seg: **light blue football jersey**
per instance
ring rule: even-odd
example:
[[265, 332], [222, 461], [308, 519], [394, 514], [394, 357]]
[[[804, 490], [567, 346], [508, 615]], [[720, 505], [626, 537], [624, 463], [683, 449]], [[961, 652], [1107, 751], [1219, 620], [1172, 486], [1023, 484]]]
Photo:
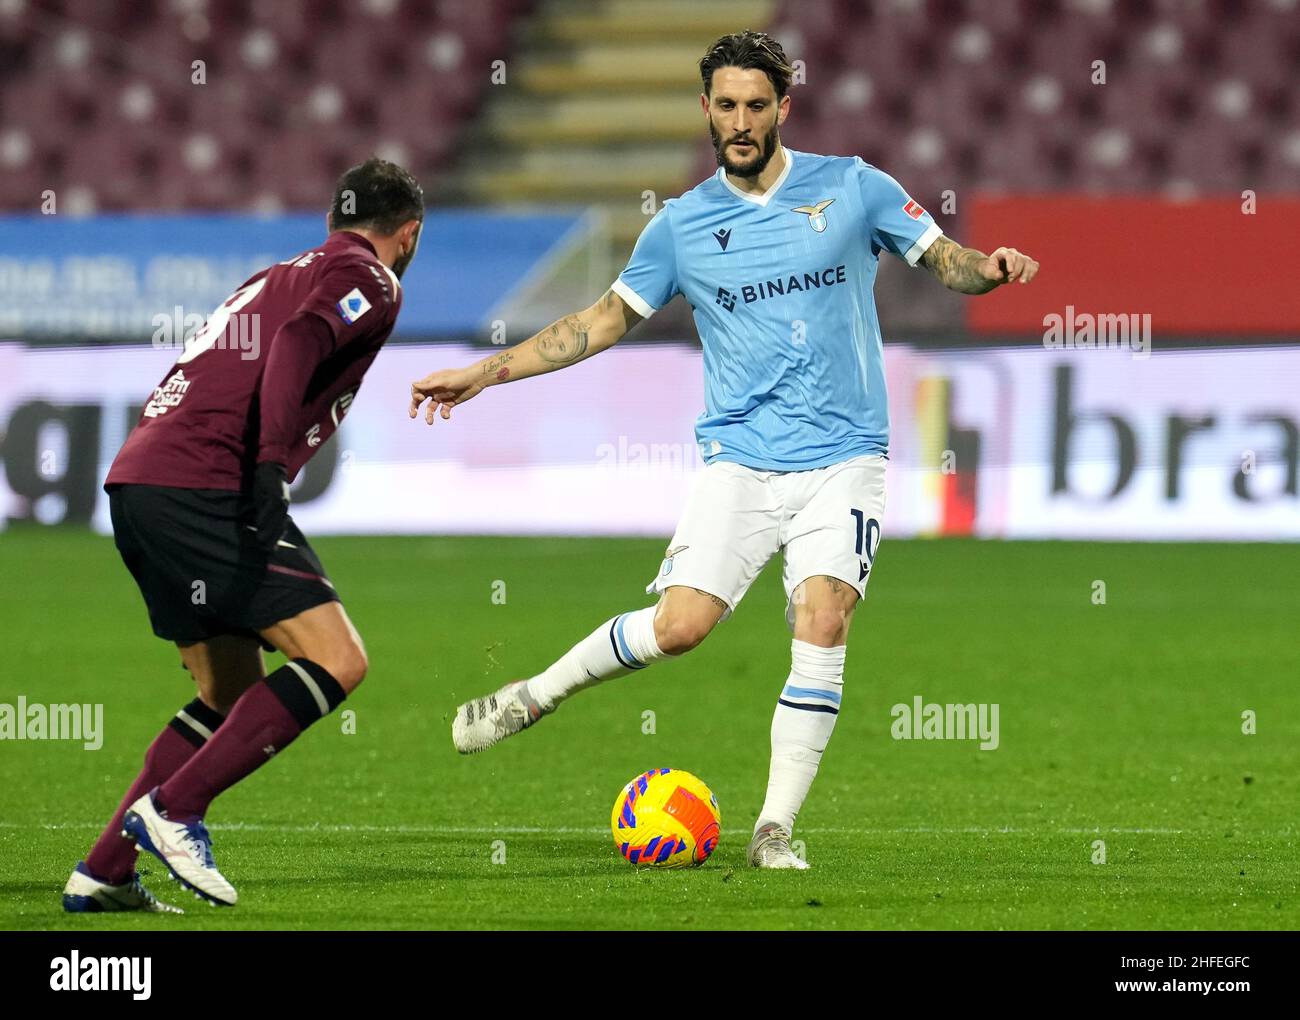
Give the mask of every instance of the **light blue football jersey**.
[[691, 305], [704, 351], [705, 409], [697, 421], [696, 434], [705, 461], [727, 460], [762, 470], [803, 470], [826, 466], [862, 455], [888, 453], [889, 421], [881, 336], [873, 294], [879, 252], [886, 250], [914, 265], [942, 231], [893, 178], [857, 157], [824, 156], [784, 149], [788, 164], [770, 189], [761, 196], [744, 194], [727, 180], [722, 170], [679, 198], [667, 201], [642, 232], [628, 265], [612, 287], [629, 306], [646, 318], [680, 292]]

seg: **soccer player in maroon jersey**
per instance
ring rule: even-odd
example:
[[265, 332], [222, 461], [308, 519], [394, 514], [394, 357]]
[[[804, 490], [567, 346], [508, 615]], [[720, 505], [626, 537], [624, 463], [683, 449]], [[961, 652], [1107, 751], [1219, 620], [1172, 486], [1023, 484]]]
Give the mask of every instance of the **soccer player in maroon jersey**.
[[[170, 910], [142, 887], [135, 870], [137, 847], [156, 854], [181, 883], [212, 903], [234, 905], [237, 892], [216, 868], [203, 818], [212, 800], [287, 747], [304, 729], [333, 710], [360, 684], [368, 668], [364, 648], [320, 562], [288, 514], [290, 480], [339, 426], [369, 366], [395, 325], [401, 303], [400, 277], [416, 252], [424, 214], [423, 191], [408, 171], [374, 158], [340, 177], [327, 220], [329, 235], [320, 245], [254, 275], [216, 311], [159, 384], [105, 480], [117, 548], [141, 589], [155, 635], [176, 643], [199, 696], [181, 709], [150, 745], [141, 771], [104, 832], [69, 880], [62, 900], [67, 911]], [[262, 644], [282, 652], [288, 661], [267, 676], [262, 659]]]

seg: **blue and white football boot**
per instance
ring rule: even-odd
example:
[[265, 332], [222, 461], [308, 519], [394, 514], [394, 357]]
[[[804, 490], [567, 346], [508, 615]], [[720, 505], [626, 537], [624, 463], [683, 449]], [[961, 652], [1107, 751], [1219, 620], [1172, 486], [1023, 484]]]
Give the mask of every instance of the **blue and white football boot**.
[[63, 890], [62, 906], [69, 913], [135, 911], [183, 914], [183, 910], [175, 906], [161, 902], [141, 884], [139, 874], [134, 874], [129, 882], [117, 885], [112, 885], [94, 878], [87, 869], [84, 861], [78, 863]]
[[134, 802], [123, 818], [123, 835], [135, 840], [139, 849], [152, 853], [165, 865], [175, 879], [198, 896], [215, 905], [233, 906], [237, 901], [236, 890], [215, 866], [211, 850], [211, 839], [201, 818], [189, 824], [171, 821], [155, 807], [154, 798], [157, 788]]

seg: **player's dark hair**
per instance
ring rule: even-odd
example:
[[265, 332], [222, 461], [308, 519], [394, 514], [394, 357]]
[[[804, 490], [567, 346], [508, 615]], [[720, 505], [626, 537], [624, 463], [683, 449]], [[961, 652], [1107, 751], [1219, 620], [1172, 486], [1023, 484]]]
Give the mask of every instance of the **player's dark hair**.
[[712, 75], [718, 68], [732, 66], [744, 69], [756, 69], [764, 72], [774, 87], [778, 100], [784, 97], [790, 86], [794, 71], [779, 43], [766, 33], [747, 30], [718, 38], [709, 48], [699, 64], [705, 95], [711, 95]]
[[332, 230], [345, 229], [353, 227], [368, 227], [385, 234], [392, 234], [410, 219], [424, 220], [424, 197], [420, 185], [410, 173], [396, 164], [379, 158], [372, 158], [345, 171], [337, 182], [330, 210]]

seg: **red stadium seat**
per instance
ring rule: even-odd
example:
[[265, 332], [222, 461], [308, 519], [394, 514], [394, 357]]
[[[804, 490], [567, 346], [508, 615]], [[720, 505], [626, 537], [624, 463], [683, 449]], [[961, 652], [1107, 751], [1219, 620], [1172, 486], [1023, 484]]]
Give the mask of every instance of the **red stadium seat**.
[[[991, 5], [958, 0], [824, 0], [815, 4], [784, 0], [773, 19], [809, 78], [794, 89], [795, 114], [783, 134], [797, 148], [861, 155], [906, 178], [908, 187], [1070, 188], [1132, 190], [1166, 185], [1214, 192], [1253, 179], [1271, 188], [1298, 189], [1292, 137], [1300, 117], [1300, 14], [1291, 0], [1140, 0], [1003, 0]], [[236, 0], [103, 2], [32, 0], [0, 6], [0, 130], [23, 131], [25, 159], [7, 168], [1, 194], [22, 206], [37, 172], [60, 187], [99, 177], [95, 198], [103, 204], [210, 208], [229, 197], [240, 208], [264, 194], [296, 207], [317, 207], [337, 171], [375, 149], [406, 153], [423, 175], [444, 171], [455, 159], [465, 127], [488, 96], [489, 62], [511, 54], [513, 30], [534, 0]], [[184, 158], [186, 138], [209, 135], [222, 155], [198, 180]], [[206, 84], [192, 84], [190, 60], [205, 61]], [[1092, 83], [1092, 61], [1106, 61], [1106, 85]], [[129, 187], [156, 164], [159, 176], [148, 188]], [[708, 146], [700, 146], [701, 169], [711, 171]]]

